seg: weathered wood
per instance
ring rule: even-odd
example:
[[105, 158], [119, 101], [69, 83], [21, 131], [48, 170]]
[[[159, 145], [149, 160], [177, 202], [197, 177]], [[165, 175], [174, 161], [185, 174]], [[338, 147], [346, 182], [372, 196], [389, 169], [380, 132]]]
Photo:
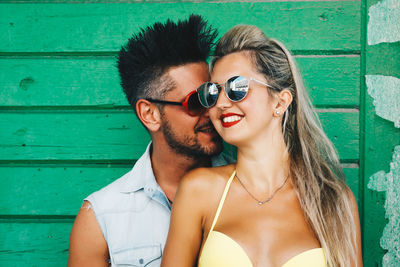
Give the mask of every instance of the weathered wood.
[[61, 111], [49, 113], [45, 112], [17, 113], [0, 113], [0, 140], [5, 140], [0, 146], [1, 150], [0, 159], [4, 160], [49, 159], [62, 159], [66, 160], [77, 159], [94, 159], [111, 160], [136, 159], [141, 155], [150, 139], [146, 131], [132, 112], [119, 111], [93, 112], [78, 111], [66, 112]]
[[359, 155], [359, 129], [358, 112], [332, 113], [334, 112], [320, 112], [318, 114], [322, 124], [324, 131], [335, 146], [338, 152], [339, 156], [342, 161], [349, 161], [353, 162], [358, 159]]
[[359, 180], [360, 171], [358, 167], [346, 167], [343, 169], [346, 176], [346, 183], [352, 191], [357, 201], [358, 207], [360, 210], [362, 206], [363, 205], [361, 196], [360, 185], [360, 178]]
[[[6, 186], [1, 187], [0, 192], [0, 215], [76, 215], [84, 198], [120, 177], [130, 170], [131, 166], [103, 166], [99, 167], [91, 166], [69, 166], [63, 167], [58, 165], [50, 166], [37, 166], [33, 165], [19, 168], [12, 167], [0, 166], [1, 182]], [[358, 168], [345, 168], [344, 170], [347, 178], [347, 182], [357, 199], [359, 199], [358, 182]]]
[[267, 35], [282, 40], [290, 49], [312, 51], [318, 53], [322, 50], [345, 51], [354, 51], [360, 49], [360, 1], [326, 2], [258, 2], [254, 3], [238, 2], [191, 3], [178, 1], [173, 3], [128, 3], [106, 4], [2, 4], [0, 10], [0, 23], [1, 27], [0, 36], [0, 52], [87, 52], [91, 51], [102, 52], [117, 51], [133, 32], [156, 21], [165, 21], [169, 18], [178, 19], [187, 18], [190, 13], [202, 14], [223, 33], [236, 24], [252, 24], [260, 26]]
[[47, 223], [13, 223], [12, 221], [8, 222], [0, 222], [0, 266], [66, 266], [68, 254], [69, 235], [72, 226], [72, 222], [60, 223], [51, 223], [51, 221]]
[[0, 190], [0, 215], [75, 215], [78, 211], [83, 199], [93, 192], [98, 190], [120, 177], [124, 174], [129, 171], [132, 166], [117, 166], [103, 165], [97, 166], [78, 165], [74, 166], [70, 164], [65, 166], [60, 166], [60, 164], [44, 165], [29, 164], [25, 167], [12, 167], [0, 166], [1, 179], [1, 183], [7, 186], [2, 186]]
[[360, 84], [360, 69], [360, 58], [358, 57], [319, 57], [297, 58], [298, 65], [306, 87], [313, 104], [318, 107], [329, 107], [333, 106], [340, 107], [352, 107], [359, 106]]
[[[129, 105], [122, 91], [114, 57], [40, 57], [36, 58], [16, 57], [0, 58], [0, 107], [13, 106], [27, 107], [32, 106], [98, 106], [102, 107], [123, 106]], [[300, 57], [297, 61], [314, 105], [321, 107], [339, 106], [344, 107], [351, 107], [359, 105], [359, 57]]]
[[[363, 176], [364, 206], [364, 234], [363, 238], [364, 250], [369, 253], [364, 253], [365, 266], [369, 267], [382, 266], [382, 258], [385, 252], [380, 245], [380, 240], [383, 234], [383, 230], [388, 221], [385, 215], [385, 193], [374, 191], [368, 188], [368, 183], [372, 175], [379, 171], [389, 172], [393, 154], [394, 147], [400, 144], [400, 130], [394, 127], [394, 123], [379, 117], [376, 113], [376, 109], [373, 103], [374, 100], [369, 96], [365, 86], [365, 100], [364, 98], [365, 111], [362, 117], [365, 133], [365, 140], [361, 159], [364, 172]], [[365, 57], [367, 74], [392, 76], [400, 78], [400, 42], [389, 44], [381, 44], [373, 46], [367, 46]], [[394, 107], [387, 107], [389, 110]]]
[[[0, 160], [52, 160], [56, 159], [69, 160], [127, 160], [136, 159], [141, 155], [149, 140], [149, 136], [136, 118], [133, 112], [105, 111], [91, 112], [77, 111], [62, 111], [58, 112], [8, 112], [0, 113], [0, 141]], [[341, 160], [356, 160], [359, 156], [359, 131], [358, 112], [346, 112], [342, 113], [330, 112], [320, 112], [320, 117], [327, 135], [337, 147]]]
[[[363, 80], [361, 84], [361, 114], [360, 112], [362, 140], [361, 147], [360, 166], [363, 171], [360, 179], [362, 183], [364, 209], [362, 210], [363, 220], [363, 244], [364, 266], [368, 267], [397, 265], [398, 255], [393, 257], [386, 255], [386, 265], [382, 260], [384, 255], [387, 251], [382, 248], [383, 244], [391, 246], [393, 254], [398, 243], [398, 233], [392, 232], [386, 228], [386, 235], [394, 234], [391, 240], [386, 237], [387, 240], [383, 242], [381, 239], [384, 233], [383, 229], [389, 221], [385, 212], [385, 192], [379, 192], [369, 189], [368, 186], [371, 176], [379, 171], [389, 172], [393, 154], [394, 147], [400, 144], [400, 130], [394, 127], [394, 123], [377, 116], [373, 98], [368, 94], [364, 76], [362, 76]], [[382, 43], [375, 45], [368, 45], [367, 40], [368, 35], [375, 33], [368, 31], [367, 24], [370, 19], [369, 13], [369, 9], [372, 5], [384, 3], [378, 0], [367, 0], [362, 3], [366, 6], [364, 15], [365, 29], [361, 41], [363, 47], [361, 57], [363, 64], [361, 65], [365, 72], [360, 74], [393, 76], [400, 79], [400, 42], [390, 43]], [[386, 20], [386, 13], [382, 12], [385, 8], [383, 4], [380, 15]], [[390, 221], [396, 223], [396, 215], [392, 213]], [[389, 23], [386, 23], [386, 29], [381, 29], [388, 33], [389, 26], [394, 26]], [[391, 202], [396, 204], [395, 194], [393, 192]], [[389, 105], [385, 108], [389, 111], [395, 107]], [[395, 27], [391, 28], [395, 31]]]
[[2, 89], [0, 92], [0, 106], [21, 106], [25, 107], [34, 106], [95, 106], [129, 105], [121, 88], [116, 63], [115, 57], [106, 57], [22, 57], [0, 58], [0, 86]]

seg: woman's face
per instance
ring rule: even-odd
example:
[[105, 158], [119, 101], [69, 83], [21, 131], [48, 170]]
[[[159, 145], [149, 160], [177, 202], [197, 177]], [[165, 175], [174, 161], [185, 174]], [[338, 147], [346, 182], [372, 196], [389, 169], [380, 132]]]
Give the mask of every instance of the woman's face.
[[[271, 122], [273, 119], [274, 110], [277, 100], [269, 94], [266, 86], [254, 81], [250, 81], [250, 88], [246, 97], [241, 102], [233, 102], [228, 99], [224, 91], [224, 85], [219, 96], [217, 102], [209, 111], [210, 118], [218, 132], [225, 141], [234, 145], [239, 145], [248, 140], [255, 141], [256, 138], [266, 138], [271, 129]], [[268, 83], [264, 76], [256, 71], [250, 59], [250, 54], [247, 52], [237, 52], [225, 56], [217, 61], [211, 75], [211, 81], [218, 84], [224, 84], [230, 78], [234, 76], [243, 76], [249, 78], [253, 78], [264, 83]]]

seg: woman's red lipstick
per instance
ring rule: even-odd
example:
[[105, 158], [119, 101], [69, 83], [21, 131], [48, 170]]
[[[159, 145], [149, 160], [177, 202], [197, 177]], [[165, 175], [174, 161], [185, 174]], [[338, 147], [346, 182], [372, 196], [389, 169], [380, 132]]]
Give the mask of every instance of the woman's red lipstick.
[[[227, 113], [225, 114], [221, 114], [220, 118], [222, 126], [226, 128], [230, 127], [236, 124], [241, 121], [241, 120], [243, 116], [239, 114], [231, 113]], [[227, 121], [226, 118], [231, 118], [231, 119]], [[224, 120], [225, 118], [225, 122]]]

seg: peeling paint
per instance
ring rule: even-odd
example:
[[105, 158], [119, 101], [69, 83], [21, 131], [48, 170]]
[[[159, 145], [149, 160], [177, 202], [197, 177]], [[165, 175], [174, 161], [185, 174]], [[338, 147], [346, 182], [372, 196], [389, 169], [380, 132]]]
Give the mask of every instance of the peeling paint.
[[368, 44], [371, 45], [377, 44], [383, 42], [395, 42], [400, 41], [400, 0], [384, 0], [373, 5], [369, 8], [369, 19], [367, 32], [368, 40]]
[[400, 146], [395, 146], [394, 152], [392, 161], [390, 165], [390, 171], [387, 173], [380, 171], [371, 176], [368, 184], [368, 188], [379, 192], [386, 192], [385, 211], [385, 216], [389, 221], [385, 227], [380, 242], [381, 247], [387, 250], [387, 251], [382, 260], [382, 267], [396, 267], [400, 266], [400, 192]]
[[374, 98], [373, 104], [375, 107], [377, 115], [387, 120], [394, 122], [394, 127], [400, 128], [400, 79], [391, 76], [375, 75], [366, 75], [366, 82], [368, 89], [368, 94]]

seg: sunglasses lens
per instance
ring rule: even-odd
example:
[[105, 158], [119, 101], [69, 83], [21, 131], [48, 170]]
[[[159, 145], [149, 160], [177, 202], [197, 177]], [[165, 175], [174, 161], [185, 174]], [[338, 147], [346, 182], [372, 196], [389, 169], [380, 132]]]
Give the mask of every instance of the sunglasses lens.
[[202, 84], [198, 90], [197, 89], [201, 105], [207, 108], [214, 106], [217, 101], [219, 93], [219, 89], [217, 85], [213, 83], [208, 82], [203, 84]]
[[201, 104], [198, 97], [198, 94], [194, 92], [194, 93], [189, 96], [187, 105], [188, 109], [188, 113], [193, 116], [196, 116], [200, 114], [204, 109], [204, 108]]
[[249, 88], [249, 81], [247, 78], [240, 76], [236, 76], [231, 78], [226, 82], [225, 89], [227, 95], [230, 100], [236, 102], [243, 100], [246, 96], [248, 92]]

